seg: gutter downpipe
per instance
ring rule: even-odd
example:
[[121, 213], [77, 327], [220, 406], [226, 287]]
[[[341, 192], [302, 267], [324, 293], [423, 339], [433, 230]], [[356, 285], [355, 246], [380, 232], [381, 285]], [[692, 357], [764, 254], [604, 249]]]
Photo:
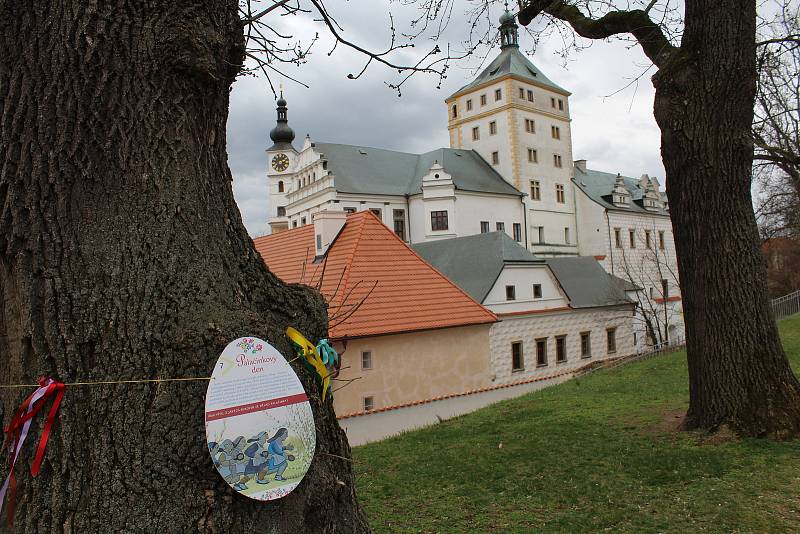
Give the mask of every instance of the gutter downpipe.
[[611, 261], [612, 273], [610, 274], [615, 275], [614, 264], [614, 252], [613, 254], [614, 247], [612, 244], [610, 236], [610, 222], [607, 209], [605, 209], [604, 212], [607, 224], [607, 234]]

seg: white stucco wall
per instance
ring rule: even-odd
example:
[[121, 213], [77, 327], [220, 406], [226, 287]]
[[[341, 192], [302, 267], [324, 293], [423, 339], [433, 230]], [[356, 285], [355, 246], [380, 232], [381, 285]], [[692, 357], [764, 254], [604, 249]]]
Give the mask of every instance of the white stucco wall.
[[[639, 316], [634, 325], [639, 351], [646, 346], [644, 314], [656, 314], [658, 323], [672, 326], [670, 336], [672, 342], [685, 337], [685, 329], [681, 302], [675, 298], [680, 298], [679, 279], [674, 241], [670, 218], [662, 215], [642, 213], [633, 213], [615, 210], [607, 210], [592, 200], [578, 189], [576, 193], [581, 254], [605, 258], [600, 262], [608, 272], [641, 286], [642, 290], [630, 295], [640, 301]], [[662, 298], [661, 279], [668, 280], [670, 301], [658, 302]], [[636, 248], [630, 248], [629, 230], [635, 230]], [[659, 248], [659, 231], [664, 231], [665, 250]], [[647, 229], [651, 234], [651, 247], [647, 249], [645, 233]], [[616, 246], [615, 231], [620, 229], [621, 247]]]
[[[609, 252], [609, 240], [609, 227], [607, 223], [606, 210], [590, 198], [578, 187], [574, 187], [575, 195], [576, 214], [579, 245], [579, 254], [583, 256], [607, 256]], [[608, 266], [604, 263], [604, 267]]]
[[[454, 190], [452, 196], [414, 195], [409, 198], [410, 223], [411, 227], [411, 241], [415, 243], [480, 234], [480, 221], [489, 221], [491, 231], [496, 231], [496, 222], [504, 222], [505, 232], [513, 239], [513, 223], [519, 223], [524, 238], [523, 205], [519, 198], [515, 196], [476, 193]], [[447, 209], [449, 229], [445, 232], [431, 232], [431, 211]]]
[[[579, 367], [591, 361], [634, 354], [632, 305], [559, 311], [500, 317], [501, 321], [493, 325], [490, 332], [492, 382], [496, 384], [508, 383]], [[522, 341], [523, 347], [524, 369], [512, 372], [512, 342]], [[548, 361], [546, 366], [536, 367], [536, 342], [540, 338], [547, 338], [547, 349]], [[556, 364], [556, 336], [566, 335], [567, 361]], [[581, 358], [581, 345], [580, 332], [591, 332], [591, 358]], [[606, 328], [616, 328], [616, 352], [610, 354], [606, 349]]]
[[[551, 270], [545, 265], [519, 265], [507, 264], [503, 269], [482, 304], [495, 313], [504, 313], [531, 310], [541, 310], [568, 307], [568, 300], [561, 290]], [[540, 284], [542, 288], [542, 298], [534, 299], [533, 294], [533, 284]], [[512, 284], [515, 288], [515, 299], [510, 301], [506, 297], [506, 288]]]

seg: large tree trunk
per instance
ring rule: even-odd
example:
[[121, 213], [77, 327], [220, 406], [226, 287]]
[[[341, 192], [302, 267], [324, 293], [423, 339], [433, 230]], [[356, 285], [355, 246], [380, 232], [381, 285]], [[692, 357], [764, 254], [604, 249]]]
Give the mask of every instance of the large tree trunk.
[[[0, 0], [0, 203], [2, 210], [0, 245], [0, 383], [31, 383], [40, 375], [51, 375], [65, 382], [162, 377], [208, 376], [219, 353], [230, 340], [247, 334], [267, 339], [287, 356], [292, 352], [282, 332], [293, 324], [315, 340], [325, 334], [326, 312], [320, 296], [306, 288], [286, 286], [268, 272], [246, 233], [232, 195], [225, 140], [229, 89], [243, 57], [243, 37], [235, 0], [129, 2], [39, 1]], [[169, 532], [199, 530], [218, 532], [321, 532], [369, 530], [356, 499], [349, 447], [329, 403], [320, 403], [318, 386], [302, 366], [295, 366], [311, 399], [317, 430], [317, 455], [303, 483], [287, 497], [264, 504], [235, 494], [215, 471], [206, 449], [203, 418], [205, 382], [68, 387], [40, 477], [30, 478], [31, 444], [16, 468], [20, 483], [15, 528], [20, 532]], [[2, 389], [0, 393], [6, 414], [23, 399], [23, 391]]]
[[785, 438], [800, 434], [800, 387], [788, 364], [769, 308], [764, 261], [758, 247], [758, 235], [750, 191], [753, 150], [751, 130], [756, 82], [755, 47], [756, 4], [750, 0], [686, 0], [685, 29], [680, 50], [653, 76], [656, 89], [655, 116], [662, 132], [662, 153], [667, 175], [667, 187], [678, 258], [685, 317], [690, 384], [690, 405], [687, 417], [687, 427], [714, 429], [725, 423], [743, 435]]

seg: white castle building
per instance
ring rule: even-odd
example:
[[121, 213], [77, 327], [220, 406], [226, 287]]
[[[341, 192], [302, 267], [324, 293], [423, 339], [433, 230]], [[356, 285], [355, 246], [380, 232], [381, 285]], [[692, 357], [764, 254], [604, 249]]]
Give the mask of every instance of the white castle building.
[[353, 212], [369, 209], [409, 245], [498, 231], [502, 231], [537, 257], [594, 256], [609, 273], [630, 282], [629, 293], [638, 303], [634, 328], [635, 346], [674, 341], [684, 335], [674, 244], [667, 200], [658, 181], [645, 174], [635, 179], [589, 169], [585, 160], [573, 161], [569, 93], [549, 79], [518, 49], [518, 27], [508, 11], [500, 18], [501, 52], [478, 77], [446, 99], [450, 147], [414, 154], [369, 147], [316, 142], [307, 136], [298, 151], [292, 143], [295, 136], [288, 124], [286, 101], [281, 97], [277, 103], [277, 126], [269, 133], [274, 144], [267, 149], [271, 232], [312, 224], [313, 213], [326, 210]]

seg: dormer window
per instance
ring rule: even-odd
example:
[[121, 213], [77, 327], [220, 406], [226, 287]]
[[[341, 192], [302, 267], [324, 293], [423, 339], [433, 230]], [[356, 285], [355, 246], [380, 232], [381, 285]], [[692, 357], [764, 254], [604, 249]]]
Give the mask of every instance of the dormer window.
[[656, 210], [659, 209], [659, 202], [653, 199], [647, 198], [644, 199], [644, 204], [645, 208], [650, 209]]

